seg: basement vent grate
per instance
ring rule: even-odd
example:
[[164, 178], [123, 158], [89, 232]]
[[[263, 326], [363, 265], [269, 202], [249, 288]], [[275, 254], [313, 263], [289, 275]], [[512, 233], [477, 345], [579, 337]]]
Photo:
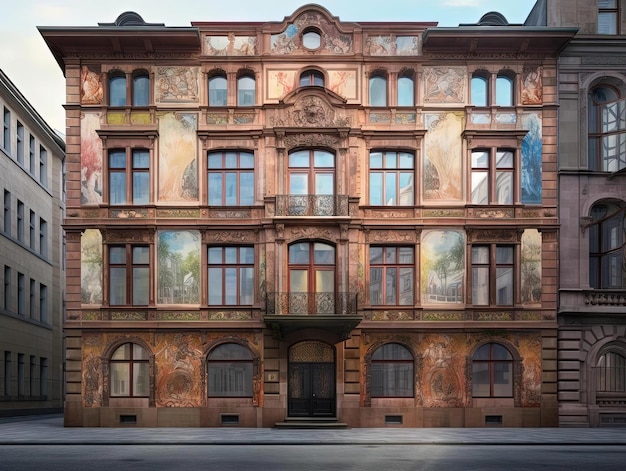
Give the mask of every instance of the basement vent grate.
[[135, 415], [121, 415], [120, 414], [119, 419], [120, 424], [137, 424], [137, 416]]
[[501, 415], [489, 415], [485, 416], [485, 424], [488, 425], [502, 425], [503, 421], [503, 419]]
[[239, 425], [239, 415], [233, 414], [221, 414], [220, 417], [221, 425], [224, 426], [228, 426]]
[[403, 417], [400, 415], [385, 415], [385, 424], [394, 425], [401, 425], [403, 422]]

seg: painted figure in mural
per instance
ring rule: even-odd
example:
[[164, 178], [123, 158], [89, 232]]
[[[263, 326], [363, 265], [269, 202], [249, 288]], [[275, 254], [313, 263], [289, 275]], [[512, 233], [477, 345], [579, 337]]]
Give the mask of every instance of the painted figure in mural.
[[525, 70], [525, 75], [523, 80], [522, 103], [526, 105], [535, 104], [542, 104], [542, 67], [538, 67], [530, 70]]
[[97, 73], [90, 71], [87, 66], [81, 66], [81, 104], [101, 104], [103, 97], [103, 89], [100, 77]]

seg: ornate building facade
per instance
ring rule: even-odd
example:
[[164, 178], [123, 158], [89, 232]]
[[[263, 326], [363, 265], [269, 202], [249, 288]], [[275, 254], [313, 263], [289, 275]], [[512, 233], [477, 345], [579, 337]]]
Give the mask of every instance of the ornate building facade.
[[557, 396], [557, 52], [575, 34], [572, 29], [509, 25], [500, 14], [486, 14], [480, 24], [438, 29], [435, 23], [345, 23], [318, 5], [305, 5], [279, 23], [196, 23], [181, 29], [146, 23], [132, 11], [96, 27], [41, 27], [40, 31], [67, 77], [67, 313], [64, 325], [67, 337], [66, 426], [230, 426], [263, 427], [321, 420], [355, 427], [520, 426], [555, 426], [558, 419]]
[[560, 245], [559, 340], [558, 367], [559, 425], [564, 426], [613, 426], [626, 424], [626, 158], [624, 117], [626, 90], [626, 7], [622, 0], [592, 1], [572, 7], [570, 2], [562, 0], [537, 1], [528, 23], [551, 26], [559, 25], [579, 28], [578, 33], [562, 52], [559, 61], [559, 179], [561, 232]]
[[6, 75], [0, 69], [0, 111], [2, 115], [3, 131], [0, 137], [0, 187], [3, 194], [3, 215], [0, 233], [0, 276], [3, 288], [0, 297], [0, 399], [0, 416], [36, 414], [62, 411], [63, 353], [62, 333], [64, 284], [64, 256], [61, 226], [64, 216], [64, 141], [41, 117]]

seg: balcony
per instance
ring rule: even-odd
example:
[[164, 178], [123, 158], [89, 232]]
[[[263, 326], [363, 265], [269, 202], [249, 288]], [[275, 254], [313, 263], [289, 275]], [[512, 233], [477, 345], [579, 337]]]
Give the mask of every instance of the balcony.
[[319, 293], [303, 292], [276, 292], [267, 294], [265, 322], [273, 332], [275, 337], [280, 338], [292, 332], [306, 328], [314, 328], [327, 330], [337, 335], [339, 341], [349, 337], [350, 332], [361, 322], [362, 316], [358, 313], [357, 294], [346, 292], [323, 292]]
[[585, 305], [596, 306], [626, 306], [626, 290], [586, 290], [584, 293], [584, 301]]
[[329, 216], [349, 216], [349, 199], [347, 195], [276, 195], [276, 201], [275, 216], [306, 216], [310, 217]]

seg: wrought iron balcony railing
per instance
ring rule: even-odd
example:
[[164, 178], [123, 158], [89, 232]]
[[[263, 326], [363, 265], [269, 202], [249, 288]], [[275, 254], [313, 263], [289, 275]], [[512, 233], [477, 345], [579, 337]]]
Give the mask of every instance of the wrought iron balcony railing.
[[267, 315], [323, 315], [352, 316], [357, 315], [357, 293], [341, 292], [320, 292], [316, 293], [302, 292], [290, 292], [278, 293], [267, 293]]
[[276, 195], [276, 205], [275, 212], [276, 216], [349, 216], [349, 210], [348, 195]]

